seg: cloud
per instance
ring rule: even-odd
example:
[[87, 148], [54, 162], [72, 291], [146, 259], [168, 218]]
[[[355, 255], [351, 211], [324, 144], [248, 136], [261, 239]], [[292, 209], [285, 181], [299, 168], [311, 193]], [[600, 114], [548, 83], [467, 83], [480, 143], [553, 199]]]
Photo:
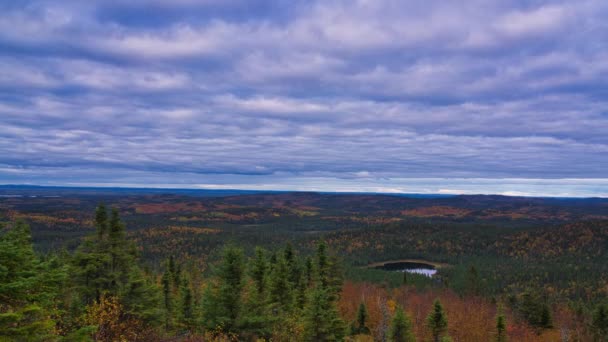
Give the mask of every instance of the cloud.
[[[439, 186], [401, 187], [399, 179], [435, 178], [440, 179], [603, 179], [608, 165], [608, 91], [608, 48], [602, 42], [608, 39], [608, 5], [601, 0], [524, 2], [515, 0], [498, 3], [472, 0], [456, 4], [442, 1], [317, 1], [269, 2], [221, 1], [90, 2], [33, 0], [0, 3], [0, 129], [0, 182], [62, 182], [79, 178], [85, 183], [132, 184], [166, 184], [180, 174], [189, 185], [201, 184], [200, 178], [213, 177], [219, 185], [282, 186], [297, 189], [320, 189], [324, 186], [342, 189], [383, 189], [387, 191], [482, 191], [484, 186], [500, 193], [528, 193], [535, 185], [496, 181], [469, 189], [457, 181], [446, 181]], [[561, 182], [549, 185], [561, 188], [553, 193], [597, 193], [592, 184], [572, 185]], [[99, 170], [87, 176], [82, 170]]]

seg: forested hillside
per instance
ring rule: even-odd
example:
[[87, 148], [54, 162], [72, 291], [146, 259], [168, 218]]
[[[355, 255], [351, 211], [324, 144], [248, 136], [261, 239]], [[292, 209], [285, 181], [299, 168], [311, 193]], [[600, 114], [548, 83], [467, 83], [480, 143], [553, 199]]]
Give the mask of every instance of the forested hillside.
[[[605, 218], [606, 201], [475, 197], [414, 198], [366, 195], [303, 194], [252, 194], [222, 197], [202, 197], [150, 194], [84, 194], [61, 197], [6, 197], [0, 201], [0, 340], [104, 340], [265, 340], [284, 341], [360, 340], [423, 341], [604, 341], [608, 335], [608, 268], [608, 224]], [[443, 265], [432, 278], [417, 274], [394, 272], [365, 267], [373, 262], [403, 259], [425, 260]]]

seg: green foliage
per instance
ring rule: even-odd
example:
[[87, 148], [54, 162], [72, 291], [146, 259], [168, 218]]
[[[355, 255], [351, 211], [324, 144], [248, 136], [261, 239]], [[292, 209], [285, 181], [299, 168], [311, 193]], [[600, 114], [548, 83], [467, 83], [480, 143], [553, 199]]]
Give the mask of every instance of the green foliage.
[[495, 341], [498, 342], [506, 342], [507, 340], [506, 323], [506, 319], [504, 315], [505, 314], [499, 313], [496, 317], [496, 332]]
[[356, 319], [351, 330], [351, 335], [356, 335], [361, 334], [370, 335], [370, 329], [366, 326], [368, 316], [367, 309], [364, 303], [360, 303], [357, 313]]
[[447, 318], [442, 305], [438, 298], [434, 302], [432, 310], [427, 317], [427, 321], [426, 322], [429, 329], [435, 342], [439, 342], [441, 337], [447, 330], [448, 323]]
[[207, 328], [213, 330], [220, 329], [225, 332], [237, 332], [242, 313], [242, 292], [244, 284], [244, 275], [245, 271], [243, 251], [233, 246], [224, 248], [222, 260], [217, 272], [217, 284], [212, 284], [206, 289], [204, 298], [203, 315]]
[[260, 247], [256, 247], [255, 252], [255, 257], [252, 263], [251, 270], [251, 277], [254, 282], [257, 294], [260, 296], [264, 295], [266, 291], [266, 287], [267, 277], [269, 267], [266, 259], [265, 250]]
[[395, 314], [392, 320], [389, 332], [389, 341], [394, 342], [415, 342], [415, 337], [412, 330], [412, 325], [410, 320], [401, 307], [397, 307]]
[[292, 293], [293, 293], [289, 279], [289, 271], [287, 261], [284, 257], [279, 257], [271, 273], [269, 281], [269, 301], [271, 304], [275, 313], [280, 313], [278, 312], [286, 313], [291, 311], [293, 303]]
[[337, 309], [327, 289], [320, 286], [315, 288], [310, 292], [307, 305], [304, 310], [303, 317], [304, 330], [303, 337], [303, 341], [340, 341], [344, 338], [345, 332], [345, 328], [343, 323], [339, 316]]
[[608, 306], [604, 304], [599, 304], [596, 308], [593, 313], [592, 318], [591, 327], [597, 341], [608, 341]]
[[163, 320], [163, 314], [171, 309], [170, 297], [165, 296], [164, 311], [162, 303], [163, 295], [156, 283], [146, 276], [137, 263], [137, 258], [134, 245], [127, 240], [125, 232], [125, 226], [122, 222], [116, 208], [112, 209], [109, 221], [105, 207], [102, 203], [97, 209], [95, 216], [95, 224], [98, 233], [83, 242], [72, 258], [70, 268], [72, 289], [71, 296], [73, 303], [69, 307], [80, 308], [72, 312], [73, 316], [83, 315], [85, 306], [101, 301], [102, 296], [107, 295], [117, 297], [124, 306], [125, 313], [150, 324], [154, 325]]
[[546, 299], [539, 295], [530, 291], [525, 291], [521, 297], [521, 303], [519, 307], [519, 310], [524, 319], [532, 326], [539, 329], [548, 329], [553, 327], [551, 312]]
[[52, 258], [43, 262], [35, 254], [32, 247], [29, 226], [18, 220], [9, 231], [0, 236], [0, 339], [35, 341], [50, 339], [55, 323], [51, 317], [57, 313], [56, 307], [59, 299], [60, 289], [66, 277], [65, 267], [57, 263], [57, 258]]

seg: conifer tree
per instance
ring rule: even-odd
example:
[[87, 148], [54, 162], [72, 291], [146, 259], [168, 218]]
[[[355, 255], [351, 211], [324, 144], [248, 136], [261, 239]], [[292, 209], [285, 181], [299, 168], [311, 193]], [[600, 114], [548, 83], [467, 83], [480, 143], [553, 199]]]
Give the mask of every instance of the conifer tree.
[[223, 331], [233, 333], [238, 331], [240, 321], [242, 317], [242, 292], [244, 284], [244, 262], [242, 250], [231, 246], [224, 248], [222, 260], [217, 272], [217, 283], [207, 287], [205, 290], [203, 298], [203, 318], [208, 329], [223, 329]]
[[172, 325], [173, 305], [171, 284], [172, 286], [172, 278], [169, 269], [166, 269], [162, 276], [161, 281], [163, 293], [163, 298], [165, 313], [165, 329], [170, 329]]
[[496, 317], [496, 342], [505, 342], [507, 341], [506, 328], [506, 321], [505, 316], [501, 313], [499, 313]]
[[269, 301], [272, 306], [275, 313], [285, 313], [291, 311], [291, 307], [293, 303], [291, 284], [288, 279], [289, 277], [289, 272], [287, 262], [283, 257], [279, 257], [270, 277], [269, 282]]
[[98, 240], [103, 240], [108, 231], [107, 214], [107, 210], [104, 204], [100, 203], [96, 209], [95, 220], [95, 225], [97, 232], [98, 236]]
[[427, 318], [427, 326], [431, 332], [434, 342], [439, 342], [442, 335], [446, 332], [448, 324], [446, 315], [443, 308], [438, 298], [434, 302], [432, 310]]
[[468, 294], [473, 295], [479, 295], [481, 290], [481, 283], [477, 269], [475, 266], [471, 265], [467, 273], [466, 280], [466, 290]]
[[308, 301], [303, 313], [303, 320], [304, 328], [303, 337], [304, 341], [341, 341], [344, 337], [345, 333], [345, 329], [334, 302], [332, 302], [326, 289], [318, 287], [311, 290]]
[[306, 285], [308, 286], [312, 284], [313, 280], [313, 272], [314, 274], [313, 267], [313, 262], [311, 258], [309, 257], [307, 257], [305, 261], [305, 269]]
[[267, 280], [268, 264], [266, 260], [265, 252], [261, 247], [256, 247], [255, 251], [255, 255], [254, 259], [252, 263], [251, 273], [251, 277], [254, 282], [257, 294], [261, 296], [266, 292], [266, 284]]
[[56, 263], [55, 257], [43, 263], [35, 254], [32, 246], [29, 226], [18, 220], [6, 233], [0, 234], [0, 340], [29, 341], [44, 341], [52, 339], [53, 330], [55, 323], [50, 316], [56, 313], [55, 308], [58, 303], [59, 290], [66, 276], [65, 267]]
[[608, 308], [605, 304], [601, 304], [596, 307], [593, 313], [592, 318], [591, 327], [597, 341], [602, 341], [600, 342], [608, 341]]
[[370, 329], [366, 326], [367, 320], [368, 315], [366, 307], [364, 303], [360, 303], [360, 304], [358, 308], [356, 319], [354, 323], [353, 328], [351, 332], [353, 335], [360, 334], [370, 334]]
[[96, 209], [95, 221], [98, 233], [83, 242], [77, 250], [72, 261], [72, 283], [78, 295], [74, 300], [82, 302], [81, 308], [95, 302], [99, 303], [103, 295], [113, 296], [120, 301], [127, 313], [148, 323], [158, 322], [162, 315], [160, 293], [156, 285], [142, 271], [137, 264], [136, 255], [134, 245], [126, 239], [125, 227], [121, 220], [117, 209], [113, 207], [109, 221], [105, 213], [105, 207], [101, 205]]
[[389, 341], [394, 342], [415, 342], [415, 338], [413, 334], [411, 321], [407, 315], [406, 315], [401, 307], [397, 307], [396, 311], [390, 326], [389, 335]]
[[191, 330], [194, 326], [195, 317], [194, 312], [194, 305], [192, 292], [190, 286], [188, 279], [183, 279], [182, 284], [180, 288], [180, 301], [181, 307], [180, 322], [183, 327], [188, 330]]

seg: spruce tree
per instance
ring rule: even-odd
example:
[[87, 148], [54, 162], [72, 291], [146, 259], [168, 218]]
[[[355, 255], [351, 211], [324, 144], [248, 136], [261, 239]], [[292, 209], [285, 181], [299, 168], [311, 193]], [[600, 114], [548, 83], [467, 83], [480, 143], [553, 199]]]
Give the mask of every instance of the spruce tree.
[[188, 279], [183, 278], [182, 283], [180, 290], [180, 307], [181, 305], [180, 321], [181, 325], [187, 330], [193, 330], [195, 320], [193, 296]]
[[479, 275], [477, 270], [475, 266], [471, 265], [467, 273], [466, 282], [466, 290], [469, 295], [479, 295], [481, 290], [481, 283]]
[[121, 222], [117, 208], [113, 208], [108, 221], [104, 205], [99, 205], [95, 214], [95, 224], [98, 233], [86, 239], [78, 248], [72, 260], [71, 269], [72, 276], [71, 281], [77, 294], [74, 300], [81, 303], [80, 308], [95, 302], [99, 303], [103, 294], [118, 298], [127, 313], [147, 323], [153, 323], [158, 322], [162, 315], [161, 304], [161, 293], [154, 282], [147, 276], [143, 272], [137, 264], [135, 246], [126, 239], [125, 225]]
[[173, 279], [168, 268], [163, 274], [161, 281], [163, 293], [163, 298], [165, 313], [165, 329], [170, 329], [172, 325], [173, 305], [172, 295], [172, 291], [171, 287], [172, 283], [171, 279]]
[[608, 307], [604, 304], [599, 304], [593, 313], [591, 325], [592, 331], [597, 341], [608, 341]]
[[304, 341], [339, 341], [343, 340], [345, 333], [345, 327], [340, 317], [334, 302], [332, 302], [327, 290], [320, 287], [311, 290], [308, 301], [303, 313], [303, 323], [304, 327], [303, 336]]
[[60, 293], [60, 288], [66, 277], [66, 270], [64, 266], [58, 263], [56, 258], [52, 258], [45, 262], [41, 261], [34, 252], [32, 245], [29, 227], [23, 221], [18, 221], [5, 233], [0, 233], [0, 340], [17, 341], [42, 341], [51, 340], [55, 323], [50, 316], [58, 313], [55, 311]]
[[217, 283], [212, 284], [205, 289], [203, 300], [203, 317], [207, 328], [212, 330], [221, 329], [226, 332], [233, 333], [237, 333], [239, 329], [239, 324], [242, 318], [242, 299], [244, 283], [244, 259], [242, 250], [232, 246], [224, 247], [222, 256], [222, 260], [217, 271]]
[[254, 259], [252, 263], [252, 267], [250, 273], [255, 286], [255, 289], [258, 295], [259, 296], [263, 296], [266, 291], [266, 287], [268, 268], [268, 264], [266, 259], [265, 252], [262, 248], [256, 246]]
[[398, 306], [390, 326], [389, 335], [389, 341], [394, 342], [415, 342], [415, 338], [412, 329], [412, 325], [407, 315], [406, 315], [401, 307]]
[[366, 326], [367, 320], [368, 315], [366, 307], [364, 303], [360, 303], [359, 307], [358, 308], [356, 319], [354, 326], [354, 331], [351, 332], [354, 334], [370, 334], [370, 329]]
[[446, 315], [443, 308], [438, 298], [434, 302], [432, 310], [427, 318], [427, 326], [431, 332], [434, 342], [439, 342], [442, 335], [446, 332], [448, 324]]
[[505, 316], [501, 313], [499, 313], [496, 317], [496, 336], [495, 341], [498, 342], [505, 342], [507, 341], [506, 328], [506, 321]]
[[103, 240], [108, 231], [108, 225], [107, 210], [104, 204], [100, 203], [96, 209], [95, 220], [95, 225], [97, 232], [98, 236], [98, 240]]
[[287, 262], [283, 257], [279, 257], [275, 266], [270, 276], [269, 283], [269, 301], [275, 314], [282, 313], [286, 313], [291, 311], [293, 303], [292, 291], [290, 282], [289, 281], [289, 272]]

